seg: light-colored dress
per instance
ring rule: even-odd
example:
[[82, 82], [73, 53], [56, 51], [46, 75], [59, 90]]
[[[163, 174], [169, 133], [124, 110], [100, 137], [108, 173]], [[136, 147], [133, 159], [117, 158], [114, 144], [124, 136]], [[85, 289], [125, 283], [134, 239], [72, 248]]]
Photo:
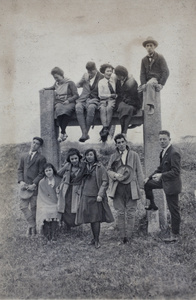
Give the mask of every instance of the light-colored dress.
[[62, 179], [58, 176], [54, 176], [54, 185], [52, 186], [49, 181], [47, 177], [45, 177], [39, 182], [38, 191], [37, 201], [36, 220], [36, 225], [38, 233], [42, 233], [42, 229], [45, 220], [48, 221], [52, 221], [52, 219], [56, 221], [60, 221], [61, 219], [61, 215], [62, 214], [58, 213], [57, 206], [57, 200], [58, 202], [56, 191], [57, 186], [60, 184], [61, 180]]

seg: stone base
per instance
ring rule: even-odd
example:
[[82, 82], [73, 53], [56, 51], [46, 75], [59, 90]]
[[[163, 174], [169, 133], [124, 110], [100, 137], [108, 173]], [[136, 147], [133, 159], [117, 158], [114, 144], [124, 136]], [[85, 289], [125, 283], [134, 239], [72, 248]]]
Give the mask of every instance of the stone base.
[[148, 234], [151, 234], [158, 233], [162, 230], [160, 230], [159, 217], [159, 211], [157, 210], [158, 211], [150, 210], [152, 211], [147, 211], [148, 227]]

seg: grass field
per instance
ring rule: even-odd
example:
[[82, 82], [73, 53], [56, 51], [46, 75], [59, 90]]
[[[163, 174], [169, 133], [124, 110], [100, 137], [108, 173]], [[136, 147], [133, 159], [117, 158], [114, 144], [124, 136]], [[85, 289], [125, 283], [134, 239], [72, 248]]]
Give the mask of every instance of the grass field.
[[[18, 189], [16, 171], [20, 152], [28, 151], [29, 143], [20, 145], [5, 145], [0, 148], [0, 165], [1, 181], [0, 190], [1, 194], [0, 233], [0, 299], [7, 299], [69, 299], [92, 299], [96, 298], [107, 299], [196, 299], [196, 201], [194, 195], [196, 169], [194, 148], [188, 147], [184, 144], [180, 145], [183, 156], [182, 167], [183, 190], [180, 197], [180, 203], [182, 219], [180, 242], [173, 244], [165, 244], [159, 239], [154, 239], [146, 234], [146, 222], [143, 205], [139, 201], [134, 236], [130, 244], [121, 246], [117, 246], [118, 232], [109, 224], [102, 224], [101, 237], [100, 235], [101, 248], [97, 250], [86, 244], [92, 238], [89, 225], [73, 229], [69, 232], [61, 230], [57, 243], [48, 244], [45, 239], [39, 237], [27, 239], [25, 235], [26, 223], [19, 209]], [[106, 163], [113, 149], [109, 148], [101, 151], [101, 159]], [[136, 148], [142, 159], [142, 146]]]

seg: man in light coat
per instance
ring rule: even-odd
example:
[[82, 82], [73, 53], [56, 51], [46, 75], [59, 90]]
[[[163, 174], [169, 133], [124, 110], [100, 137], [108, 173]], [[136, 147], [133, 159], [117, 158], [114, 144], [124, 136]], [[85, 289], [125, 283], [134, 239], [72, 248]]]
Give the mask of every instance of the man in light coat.
[[113, 202], [114, 207], [117, 212], [117, 222], [120, 234], [120, 239], [119, 244], [123, 244], [128, 243], [133, 233], [135, 221], [135, 214], [137, 206], [137, 200], [140, 199], [140, 189], [143, 189], [143, 183], [144, 179], [141, 163], [138, 154], [130, 149], [127, 144], [127, 142], [123, 134], [117, 134], [114, 139], [116, 144], [116, 151], [111, 157], [108, 166], [108, 174], [112, 181], [109, 196], [113, 198], [114, 204]]
[[27, 234], [28, 236], [36, 234], [36, 214], [37, 194], [37, 190], [39, 181], [43, 178], [45, 172], [43, 172], [46, 161], [45, 157], [39, 153], [39, 149], [40, 149], [43, 143], [43, 139], [39, 137], [34, 137], [31, 146], [30, 152], [21, 156], [20, 162], [18, 168], [18, 182], [20, 185], [20, 189], [24, 189], [32, 193], [31, 197], [27, 199], [23, 199], [21, 195], [20, 203], [20, 207], [28, 223], [28, 227]]

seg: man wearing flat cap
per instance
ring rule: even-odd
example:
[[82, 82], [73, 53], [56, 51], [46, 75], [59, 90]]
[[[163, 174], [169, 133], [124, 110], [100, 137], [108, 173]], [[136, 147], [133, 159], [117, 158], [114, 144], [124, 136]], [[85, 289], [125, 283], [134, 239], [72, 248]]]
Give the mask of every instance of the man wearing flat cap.
[[158, 46], [158, 42], [151, 37], [148, 37], [143, 43], [143, 47], [146, 48], [148, 54], [142, 59], [140, 77], [141, 85], [138, 90], [140, 91], [138, 92], [145, 91], [146, 93], [146, 103], [149, 107], [148, 114], [153, 114], [154, 112], [154, 108], [155, 102], [156, 92], [160, 92], [161, 88], [162, 89], [166, 82], [169, 75], [169, 70], [165, 59], [162, 55], [155, 52], [156, 47]]
[[28, 236], [36, 234], [36, 211], [37, 193], [37, 189], [39, 181], [43, 178], [44, 174], [44, 167], [46, 160], [44, 156], [39, 153], [39, 151], [43, 143], [43, 139], [39, 137], [34, 137], [31, 146], [30, 152], [21, 156], [20, 162], [18, 168], [18, 182], [20, 185], [20, 207], [28, 223], [27, 237]]

